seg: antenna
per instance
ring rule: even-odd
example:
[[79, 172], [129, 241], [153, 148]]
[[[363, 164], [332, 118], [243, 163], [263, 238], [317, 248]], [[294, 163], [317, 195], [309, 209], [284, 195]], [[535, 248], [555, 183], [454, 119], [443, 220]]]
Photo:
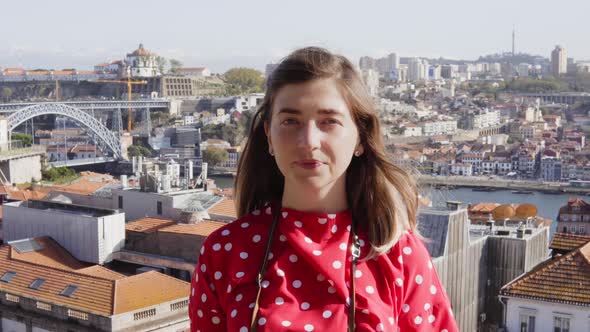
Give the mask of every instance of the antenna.
[[512, 55], [514, 58], [515, 54], [515, 28], [513, 25], [512, 36]]

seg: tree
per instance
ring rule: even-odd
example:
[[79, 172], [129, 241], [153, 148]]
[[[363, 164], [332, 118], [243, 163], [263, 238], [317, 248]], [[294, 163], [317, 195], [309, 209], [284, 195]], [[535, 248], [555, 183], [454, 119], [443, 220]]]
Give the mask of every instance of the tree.
[[182, 62], [176, 59], [171, 59], [169, 60], [170, 68], [170, 72], [174, 73], [180, 68], [183, 66]]
[[22, 133], [14, 133], [11, 135], [11, 139], [13, 140], [17, 140], [22, 142], [23, 146], [30, 146], [32, 143], [32, 136], [28, 134]]
[[156, 58], [156, 62], [160, 73], [163, 74], [164, 74], [166, 65], [167, 65], [167, 59], [161, 56], [157, 56]]
[[203, 162], [207, 162], [209, 166], [214, 167], [226, 162], [227, 162], [229, 155], [229, 153], [225, 150], [217, 148], [212, 147], [208, 147], [206, 150], [202, 151]]
[[129, 157], [137, 156], [150, 157], [151, 157], [151, 151], [148, 149], [140, 145], [131, 145], [130, 147], [129, 145], [127, 152]]
[[13, 94], [13, 92], [11, 88], [7, 87], [3, 87], [1, 91], [1, 93], [2, 97], [5, 102], [8, 102]]
[[66, 167], [58, 167], [56, 168], [52, 168], [48, 170], [42, 171], [42, 175], [45, 180], [53, 181], [52, 182], [60, 180], [66, 178], [72, 177], [76, 175], [75, 171]]
[[223, 76], [224, 81], [227, 83], [227, 94], [232, 95], [238, 95], [250, 93], [262, 92], [263, 90], [264, 81], [263, 74], [257, 70], [249, 68], [232, 68], [226, 72]]

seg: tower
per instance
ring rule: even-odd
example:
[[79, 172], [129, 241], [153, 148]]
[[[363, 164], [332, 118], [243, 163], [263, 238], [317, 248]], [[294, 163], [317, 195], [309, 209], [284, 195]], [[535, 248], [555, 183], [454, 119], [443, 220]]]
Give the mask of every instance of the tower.
[[515, 29], [513, 26], [512, 35], [512, 55], [514, 58], [515, 54]]

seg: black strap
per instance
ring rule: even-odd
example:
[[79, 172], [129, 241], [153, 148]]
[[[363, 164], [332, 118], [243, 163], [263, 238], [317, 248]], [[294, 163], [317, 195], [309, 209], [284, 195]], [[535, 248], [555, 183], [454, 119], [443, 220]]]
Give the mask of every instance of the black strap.
[[[279, 200], [275, 207], [273, 218], [266, 245], [264, 258], [256, 280], [258, 289], [251, 321], [250, 332], [256, 332], [258, 324], [257, 323], [259, 311], [259, 304], [262, 289], [261, 284], [264, 275], [267, 269], [268, 258], [273, 240], [274, 232], [276, 228], [281, 210], [281, 203]], [[355, 331], [355, 314], [356, 302], [355, 277], [357, 258], [360, 257], [360, 242], [357, 235], [356, 228], [356, 223], [354, 218], [352, 218], [351, 229], [351, 251], [352, 261], [350, 274], [351, 278], [350, 284], [351, 284], [348, 320], [348, 331], [351, 332]]]

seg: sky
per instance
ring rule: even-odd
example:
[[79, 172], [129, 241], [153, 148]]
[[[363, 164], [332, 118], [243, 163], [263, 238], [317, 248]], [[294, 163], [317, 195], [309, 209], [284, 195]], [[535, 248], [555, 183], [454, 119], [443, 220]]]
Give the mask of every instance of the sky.
[[469, 0], [414, 0], [410, 1], [390, 0], [293, 0], [289, 1], [251, 0], [228, 1], [182, 0], [153, 1], [119, 0], [84, 1], [76, 0], [2, 0], [0, 4], [0, 67], [49, 68], [75, 68], [90, 71], [94, 64], [120, 59], [143, 43], [145, 48], [166, 58], [178, 59], [187, 67], [207, 67], [220, 74], [232, 67], [250, 67], [263, 70], [266, 63], [276, 62], [296, 48], [312, 45], [325, 47], [334, 52], [345, 55], [355, 62], [363, 55], [378, 57], [394, 52], [402, 56], [440, 57], [473, 60], [482, 55], [510, 51], [512, 28], [516, 28], [516, 51], [549, 57], [551, 50], [558, 44], [566, 48], [568, 57], [590, 60], [590, 27], [587, 23], [587, 15], [590, 11], [590, 0], [497, 0], [491, 1]]

